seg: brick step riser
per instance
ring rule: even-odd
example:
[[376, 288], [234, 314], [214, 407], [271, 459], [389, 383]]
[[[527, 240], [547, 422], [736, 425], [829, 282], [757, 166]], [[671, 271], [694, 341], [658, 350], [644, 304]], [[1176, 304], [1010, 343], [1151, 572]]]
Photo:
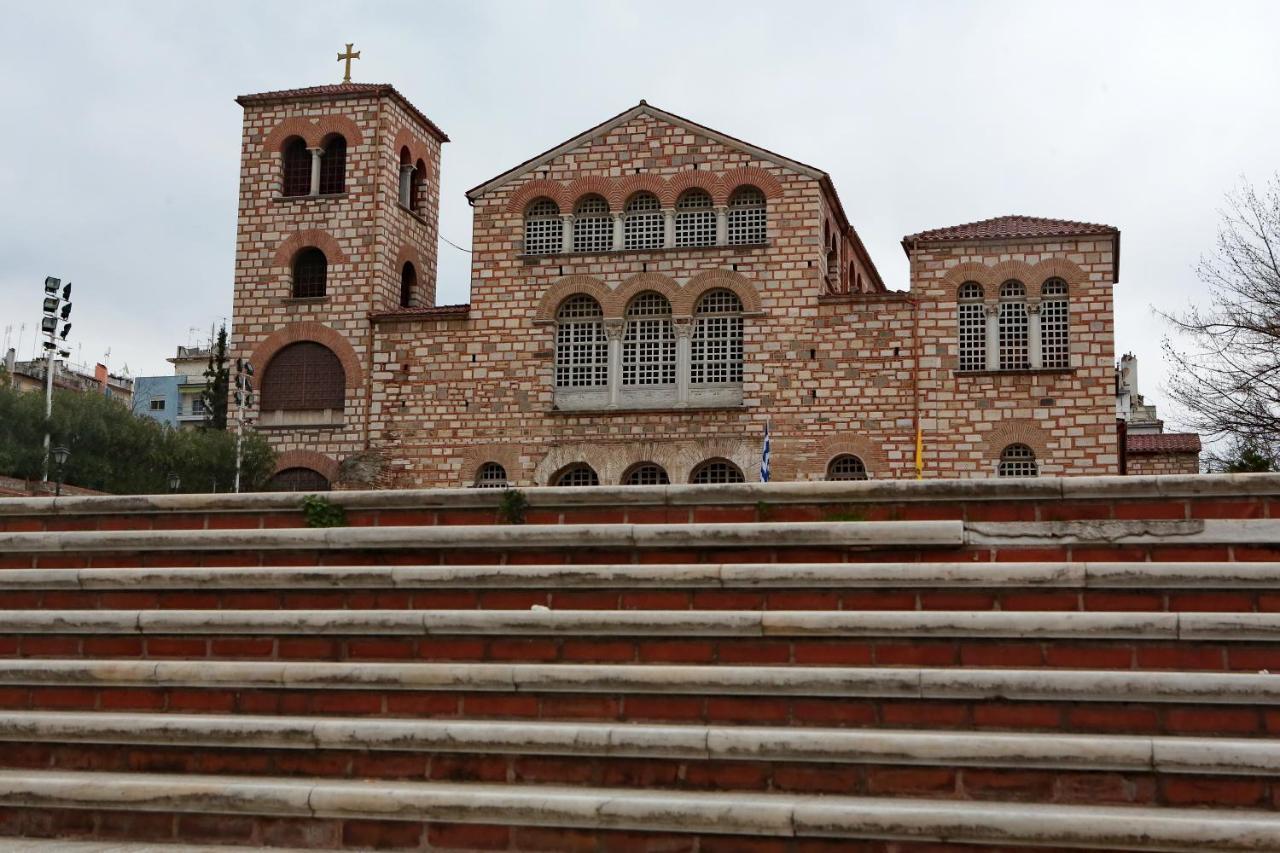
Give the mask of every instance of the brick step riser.
[[1225, 808], [1280, 808], [1280, 781], [1256, 777], [1139, 772], [987, 767], [950, 767], [934, 765], [743, 761], [475, 753], [439, 753], [353, 750], [239, 749], [180, 746], [8, 742], [0, 752], [0, 768], [11, 769], [206, 774], [258, 774], [276, 776], [658, 788], [679, 790], [772, 792], [974, 800], [1032, 799], [1041, 804], [1210, 806]]
[[199, 688], [41, 686], [0, 686], [0, 707], [10, 710], [217, 713], [453, 719], [536, 720], [590, 722], [699, 723], [709, 725], [756, 725], [1046, 732], [1254, 737], [1280, 735], [1280, 708], [1268, 705], [1224, 705], [1192, 703], [965, 700], [936, 700], [836, 697], [712, 696], [642, 694], [508, 693], [504, 692]]
[[21, 659], [90, 657], [111, 659], [192, 660], [238, 660], [537, 663], [748, 664], [825, 666], [929, 666], [1257, 672], [1261, 670], [1280, 671], [1280, 642], [1225, 643], [1116, 640], [1045, 640], [920, 638], [906, 637], [878, 639], [638, 638], [617, 637], [601, 638], [526, 636], [389, 636], [151, 635], [24, 634], [0, 636], [0, 657]]

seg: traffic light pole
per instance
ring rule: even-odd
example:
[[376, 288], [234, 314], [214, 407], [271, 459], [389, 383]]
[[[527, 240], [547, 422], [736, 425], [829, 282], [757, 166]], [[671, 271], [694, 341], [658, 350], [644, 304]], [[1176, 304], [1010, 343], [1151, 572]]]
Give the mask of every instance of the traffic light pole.
[[237, 358], [236, 363], [235, 390], [233, 396], [236, 406], [236, 449], [234, 491], [239, 494], [240, 490], [242, 459], [242, 439], [247, 420], [245, 416], [245, 410], [253, 405], [254, 391], [252, 380], [254, 372], [252, 364], [241, 358]]
[[46, 363], [46, 384], [45, 429], [43, 443], [42, 472], [42, 483], [47, 484], [49, 480], [49, 472], [51, 437], [51, 422], [53, 393], [56, 350], [56, 346], [54, 332], [50, 331], [48, 337]]
[[[72, 325], [67, 323], [71, 310], [71, 283], [66, 284], [64, 289], [60, 279], [51, 276], [45, 278], [44, 287], [42, 330], [48, 339], [44, 344], [47, 353], [45, 385], [46, 397], [42, 463], [42, 484], [48, 484], [49, 477], [53, 395], [56, 358], [59, 354], [57, 341], [58, 335], [59, 315], [64, 324], [60, 335], [64, 343]], [[63, 357], [69, 357], [69, 352], [62, 352]]]

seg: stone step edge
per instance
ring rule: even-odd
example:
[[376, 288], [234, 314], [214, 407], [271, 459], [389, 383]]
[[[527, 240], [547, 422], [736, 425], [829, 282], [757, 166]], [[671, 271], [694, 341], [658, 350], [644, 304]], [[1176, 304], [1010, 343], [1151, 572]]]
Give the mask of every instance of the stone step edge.
[[474, 720], [423, 720], [202, 714], [0, 711], [0, 741], [31, 743], [81, 743], [250, 749], [356, 750], [712, 760], [994, 767], [1212, 775], [1280, 775], [1280, 740], [1126, 735], [1091, 735], [879, 729], [811, 728]]
[[0, 771], [0, 805], [40, 808], [87, 808], [165, 812], [192, 812], [312, 818], [452, 822], [807, 838], [859, 838], [1094, 847], [1165, 851], [1251, 851], [1280, 849], [1280, 816], [1267, 811], [1061, 805], [781, 794], [756, 794], [471, 783], [341, 781], [314, 779], [43, 771]]
[[901, 547], [924, 548], [959, 547], [965, 543], [964, 523], [957, 521], [751, 522], [744, 523], [492, 525], [289, 528], [258, 530], [204, 530], [28, 532], [0, 533], [0, 553], [61, 553], [89, 551], [230, 550], [448, 549], [589, 548], [603, 549], [773, 547]]
[[435, 663], [224, 661], [195, 660], [183, 661], [0, 659], [0, 685], [44, 686], [167, 687], [263, 689], [523, 692], [858, 697], [925, 699], [992, 699], [1095, 702], [1137, 702], [1272, 705], [1280, 704], [1280, 675], [1173, 671], [799, 666]]
[[[314, 853], [316, 848], [296, 848], [256, 846], [189, 844], [175, 841], [171, 843], [153, 842], [88, 841], [39, 838], [0, 838], [0, 853], [27, 853], [32, 850], [38, 853], [260, 853], [264, 850], [274, 853]], [[345, 853], [355, 853], [356, 848], [343, 846]]]
[[886, 610], [859, 611], [713, 610], [506, 610], [490, 609], [424, 610], [409, 609], [357, 610], [340, 609], [234, 610], [80, 610], [0, 611], [0, 634], [43, 635], [114, 634], [127, 635], [200, 635], [485, 636], [613, 637], [840, 638], [915, 637], [1036, 640], [1040, 639], [1257, 642], [1280, 640], [1280, 613]]
[[838, 563], [522, 565], [332, 566], [121, 568], [81, 569], [0, 569], [0, 590], [303, 589], [556, 588], [791, 588], [959, 588], [1034, 587], [1072, 589], [1171, 589], [1175, 588], [1264, 589], [1280, 588], [1280, 562], [1027, 562]]

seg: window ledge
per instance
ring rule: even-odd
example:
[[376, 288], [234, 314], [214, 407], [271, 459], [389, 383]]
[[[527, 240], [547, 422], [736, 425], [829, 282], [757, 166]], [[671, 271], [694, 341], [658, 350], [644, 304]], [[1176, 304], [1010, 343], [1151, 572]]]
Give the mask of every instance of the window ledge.
[[298, 304], [320, 304], [330, 302], [330, 296], [323, 296], [321, 297], [285, 297], [280, 300], [281, 304], [289, 305]]
[[545, 259], [556, 259], [643, 254], [647, 253], [662, 254], [677, 252], [707, 252], [717, 250], [728, 250], [733, 251], [762, 249], [771, 246], [770, 242], [746, 244], [722, 244], [702, 246], [679, 246], [638, 249], [630, 249], [575, 252], [562, 252], [547, 254], [533, 254], [519, 253], [516, 258], [529, 262]]
[[396, 206], [400, 211], [416, 220], [418, 222], [423, 225], [428, 225], [427, 221], [419, 212], [408, 207], [397, 200]]
[[273, 197], [273, 203], [280, 203], [316, 202], [343, 199], [349, 194], [345, 191], [340, 193], [333, 193], [327, 194], [287, 196], [279, 195]]
[[956, 377], [982, 377], [1005, 376], [1042, 375], [1068, 375], [1076, 373], [1076, 368], [1072, 367], [1065, 368], [1040, 368], [1005, 370], [983, 370], [969, 371], [953, 370], [952, 375]]
[[654, 407], [622, 406], [607, 408], [561, 409], [553, 407], [545, 411], [547, 415], [557, 417], [632, 416], [639, 414], [671, 414], [745, 411], [750, 408], [744, 403], [728, 405], [699, 405]]

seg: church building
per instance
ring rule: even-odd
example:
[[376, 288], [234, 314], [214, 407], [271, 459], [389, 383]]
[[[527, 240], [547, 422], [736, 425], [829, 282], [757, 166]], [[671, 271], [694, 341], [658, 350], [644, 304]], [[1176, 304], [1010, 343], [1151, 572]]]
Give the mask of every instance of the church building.
[[1119, 231], [1109, 225], [1009, 215], [906, 235], [900, 243], [910, 262], [909, 290], [891, 289], [881, 277], [825, 171], [641, 102], [468, 190], [475, 217], [469, 304], [435, 304], [441, 150], [446, 133], [390, 85], [345, 83], [241, 96], [244, 115], [233, 321], [234, 351], [255, 366], [258, 392], [248, 416], [279, 452], [278, 488], [720, 483], [758, 480], [767, 428], [773, 481], [880, 478], [964, 478], [1120, 474], [1112, 311], [1119, 266]]

